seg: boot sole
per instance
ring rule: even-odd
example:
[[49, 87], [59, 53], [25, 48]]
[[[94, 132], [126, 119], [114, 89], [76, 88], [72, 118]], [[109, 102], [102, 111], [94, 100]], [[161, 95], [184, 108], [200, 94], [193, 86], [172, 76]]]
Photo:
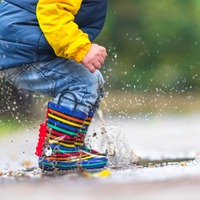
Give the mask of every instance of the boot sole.
[[40, 158], [39, 159], [39, 163], [38, 163], [40, 168], [48, 171], [49, 169], [50, 171], [55, 169], [62, 170], [70, 170], [79, 168], [86, 169], [95, 169], [104, 168], [106, 166], [107, 162], [107, 158], [102, 159], [94, 159], [92, 162], [92, 158], [90, 161], [82, 161], [76, 162], [58, 161], [49, 161], [48, 159]]

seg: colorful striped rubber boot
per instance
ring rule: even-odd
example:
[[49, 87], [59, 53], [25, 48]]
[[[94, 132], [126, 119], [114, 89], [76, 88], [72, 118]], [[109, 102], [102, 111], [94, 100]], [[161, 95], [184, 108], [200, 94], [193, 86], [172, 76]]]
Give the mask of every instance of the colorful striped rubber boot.
[[107, 159], [105, 156], [101, 156], [93, 155], [80, 149], [75, 146], [75, 143], [77, 136], [81, 129], [86, 118], [86, 114], [80, 111], [72, 110], [57, 104], [50, 102], [48, 103], [47, 118], [46, 123], [42, 124], [40, 128], [40, 132], [39, 137], [38, 144], [36, 148], [36, 153], [39, 157], [39, 168], [46, 170], [55, 170], [53, 169], [62, 170], [68, 170], [77, 168], [88, 169], [92, 169], [103, 168], [107, 163]]
[[92, 119], [94, 115], [94, 112], [89, 112], [88, 116], [84, 122], [84, 123], [77, 136], [75, 144], [77, 147], [85, 151], [95, 155], [100, 155], [105, 156], [105, 154], [99, 152], [93, 149], [86, 146], [84, 141], [89, 127], [91, 123]]

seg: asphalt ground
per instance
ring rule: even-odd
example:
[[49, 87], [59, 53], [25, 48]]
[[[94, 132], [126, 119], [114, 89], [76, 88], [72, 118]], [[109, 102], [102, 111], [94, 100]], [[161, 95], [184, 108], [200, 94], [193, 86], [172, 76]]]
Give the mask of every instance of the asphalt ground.
[[[113, 152], [117, 153], [112, 161], [116, 165], [111, 170], [111, 176], [104, 178], [90, 178], [76, 174], [70, 174], [59, 176], [45, 176], [35, 169], [37, 166], [37, 158], [34, 154], [35, 146], [37, 142], [37, 135], [35, 127], [29, 127], [18, 132], [13, 132], [0, 140], [0, 169], [1, 173], [0, 180], [0, 198], [6, 200], [13, 199], [20, 200], [27, 199], [31, 200], [40, 199], [95, 199], [134, 199], [141, 200], [146, 199], [151, 200], [160, 199], [164, 200], [173, 199], [180, 199], [184, 200], [193, 199], [200, 199], [200, 195], [199, 191], [200, 185], [200, 175], [199, 146], [200, 136], [199, 132], [200, 128], [200, 116], [197, 112], [186, 116], [168, 116], [146, 118], [129, 117], [129, 119], [110, 119], [103, 123], [96, 120], [90, 129], [90, 135], [87, 140], [95, 139], [92, 144], [100, 149], [109, 148], [110, 156]], [[131, 164], [137, 156], [141, 157], [141, 163], [137, 165]], [[99, 136], [94, 139], [94, 132]], [[136, 154], [128, 154], [133, 151]], [[97, 146], [97, 139], [99, 142]]]

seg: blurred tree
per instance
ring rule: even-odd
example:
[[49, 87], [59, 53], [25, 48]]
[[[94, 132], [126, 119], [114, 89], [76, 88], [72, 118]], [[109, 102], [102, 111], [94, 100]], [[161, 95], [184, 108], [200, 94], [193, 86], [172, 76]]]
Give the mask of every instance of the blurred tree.
[[27, 117], [29, 117], [28, 118], [32, 116], [32, 111], [33, 111], [32, 107], [33, 101], [32, 95], [30, 95], [30, 92], [22, 90], [18, 88], [17, 88], [5, 81], [5, 80], [0, 74], [0, 94], [1, 98], [0, 111], [0, 120], [2, 116], [3, 117], [12, 117], [17, 119], [21, 119]]
[[199, 79], [200, 70], [199, 51], [200, 28], [199, 23], [200, 11], [199, 0], [193, 0], [189, 1], [185, 0], [167, 0], [159, 1], [153, 0], [149, 1], [143, 0], [128, 0], [122, 1], [117, 0], [113, 1], [109, 1], [108, 19], [103, 34], [101, 38], [105, 37], [107, 41], [105, 44], [110, 51], [110, 57], [107, 64], [112, 68], [112, 75], [110, 78], [111, 86], [119, 89], [125, 87], [129, 89], [154, 91], [158, 87], [165, 91], [169, 91], [174, 90], [174, 92], [179, 91], [197, 90], [200, 84]]

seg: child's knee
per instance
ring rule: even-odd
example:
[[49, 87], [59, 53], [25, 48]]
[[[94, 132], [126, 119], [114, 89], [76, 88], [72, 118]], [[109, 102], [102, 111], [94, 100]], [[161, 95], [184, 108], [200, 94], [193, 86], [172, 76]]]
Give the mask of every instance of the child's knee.
[[99, 88], [103, 88], [104, 87], [104, 83], [105, 83], [104, 79], [100, 71], [99, 70], [95, 70], [97, 71], [95, 72], [98, 80], [98, 86]]
[[102, 98], [103, 94], [104, 82], [105, 82], [102, 75], [99, 70], [96, 70], [91, 79], [90, 81], [89, 79], [89, 83], [88, 86], [89, 90], [91, 93], [95, 93], [97, 94], [97, 98], [101, 98], [98, 96], [101, 96]]
[[98, 99], [96, 100], [103, 98], [104, 90], [104, 84], [105, 82], [103, 77], [100, 71], [97, 70], [96, 73], [97, 78], [98, 82], [97, 92], [98, 94]]

